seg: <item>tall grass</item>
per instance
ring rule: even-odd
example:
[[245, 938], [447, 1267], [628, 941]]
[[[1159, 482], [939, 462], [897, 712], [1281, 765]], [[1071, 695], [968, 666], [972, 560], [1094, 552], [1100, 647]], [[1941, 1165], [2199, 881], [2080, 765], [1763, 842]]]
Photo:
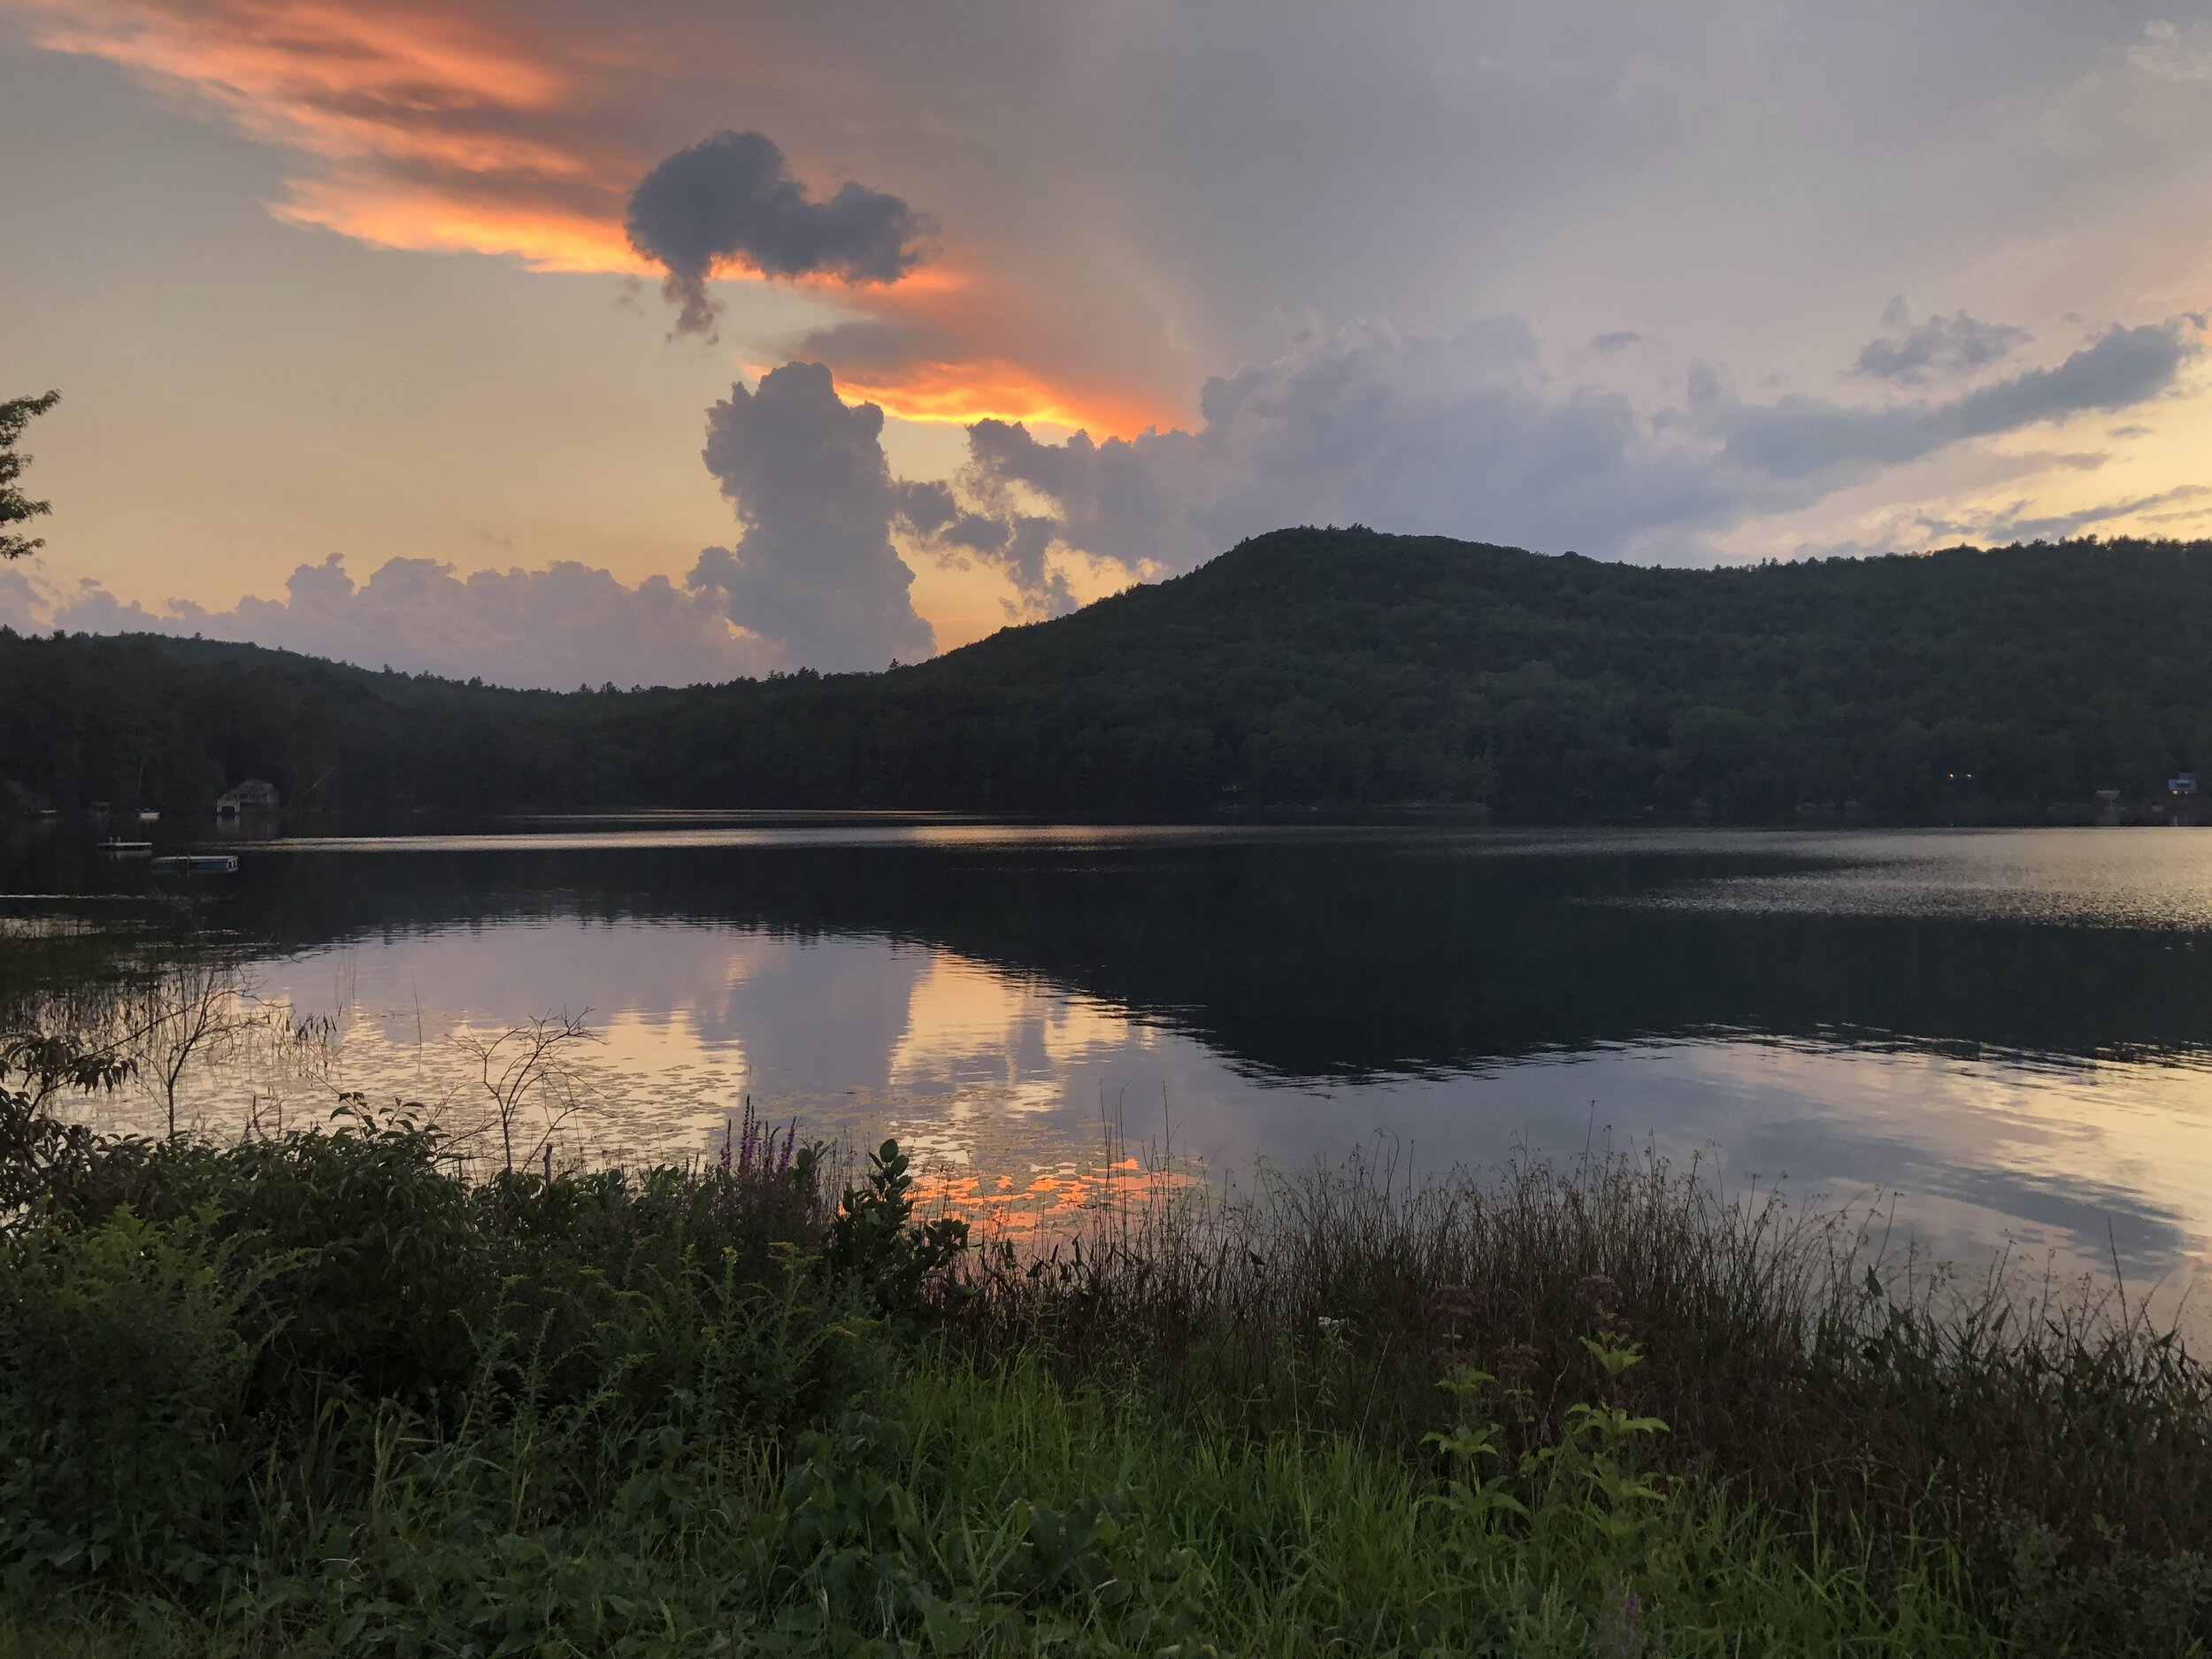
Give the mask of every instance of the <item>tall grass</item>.
[[958, 1328], [979, 1352], [1039, 1347], [1066, 1377], [1119, 1375], [1179, 1412], [1233, 1404], [1252, 1432], [1317, 1426], [1408, 1453], [1432, 1425], [1438, 1379], [1460, 1364], [1496, 1372], [1515, 1400], [1501, 1431], [1515, 1456], [1550, 1444], [1601, 1375], [1589, 1349], [1598, 1286], [1643, 1357], [1622, 1385], [1626, 1405], [1666, 1422], [1665, 1465], [1731, 1487], [1786, 1515], [1846, 1518], [1878, 1537], [1936, 1527], [1989, 1583], [2008, 1583], [2018, 1621], [2065, 1625], [2085, 1642], [2116, 1611], [2169, 1624], [2212, 1592], [2212, 1379], [2172, 1330], [2155, 1326], [2119, 1286], [2020, 1284], [2000, 1270], [1970, 1285], [1886, 1239], [1863, 1215], [1797, 1212], [1773, 1195], [1728, 1199], [1698, 1171], [1618, 1156], [1409, 1183], [1369, 1160], [1259, 1179], [1241, 1193], [1122, 1206], [1049, 1255], [976, 1252], [967, 1267], [975, 1295]]
[[973, 1247], [956, 1222], [917, 1214], [906, 1160], [887, 1146], [839, 1194], [818, 1155], [757, 1133], [699, 1166], [462, 1180], [434, 1132], [355, 1114], [324, 1129], [233, 1146], [51, 1136], [0, 1238], [0, 1650], [101, 1654], [1318, 1653], [1963, 1655], [2189, 1652], [2207, 1636], [2207, 1379], [2183, 1350], [2116, 1308], [1950, 1302], [1886, 1271], [1851, 1223], [1723, 1201], [1691, 1173], [1624, 1160], [1409, 1186], [1363, 1164], [1110, 1210], [1057, 1251]]

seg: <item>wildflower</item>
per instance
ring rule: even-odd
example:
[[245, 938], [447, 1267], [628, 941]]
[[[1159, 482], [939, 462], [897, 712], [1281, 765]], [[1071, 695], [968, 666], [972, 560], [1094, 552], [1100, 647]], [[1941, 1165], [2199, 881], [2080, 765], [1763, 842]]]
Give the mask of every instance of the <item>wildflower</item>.
[[1533, 1345], [1526, 1341], [1517, 1341], [1507, 1345], [1500, 1351], [1497, 1361], [1498, 1372], [1511, 1386], [1519, 1386], [1536, 1371], [1540, 1357]]
[[1586, 1277], [1579, 1281], [1577, 1291], [1578, 1298], [1606, 1315], [1617, 1314], [1622, 1302], [1622, 1294], [1616, 1281], [1609, 1274], [1594, 1273]]
[[1431, 1311], [1433, 1317], [1449, 1332], [1456, 1332], [1472, 1320], [1478, 1306], [1473, 1293], [1464, 1285], [1450, 1285], [1440, 1287], [1432, 1298]]
[[1585, 1277], [1578, 1285], [1578, 1298], [1592, 1308], [1592, 1324], [1601, 1334], [1623, 1339], [1630, 1333], [1631, 1326], [1619, 1316], [1624, 1296], [1617, 1284], [1609, 1274], [1598, 1273]]
[[1641, 1608], [1640, 1600], [1636, 1591], [1632, 1587], [1624, 1592], [1620, 1611], [1621, 1623], [1616, 1650], [1624, 1655], [1639, 1654], [1642, 1651], [1639, 1623]]

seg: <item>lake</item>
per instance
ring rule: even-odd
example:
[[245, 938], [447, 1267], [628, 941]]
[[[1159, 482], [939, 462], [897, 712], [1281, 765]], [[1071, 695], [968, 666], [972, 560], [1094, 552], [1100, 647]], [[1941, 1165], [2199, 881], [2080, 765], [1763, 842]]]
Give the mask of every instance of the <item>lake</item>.
[[[1808, 1200], [1882, 1202], [1941, 1253], [1971, 1259], [2001, 1244], [2070, 1271], [2119, 1261], [2132, 1278], [2181, 1274], [2206, 1256], [2212, 1218], [2212, 831], [1517, 833], [1448, 827], [1089, 827], [914, 819], [652, 815], [614, 820], [508, 820], [480, 834], [242, 841], [237, 876], [197, 886], [205, 921], [247, 941], [257, 995], [330, 1022], [312, 1066], [238, 1057], [188, 1082], [188, 1118], [210, 1133], [322, 1115], [339, 1087], [461, 1110], [481, 1087], [479, 1043], [533, 1016], [580, 1014], [594, 1040], [565, 1051], [563, 1092], [536, 1104], [562, 1159], [711, 1154], [743, 1096], [766, 1118], [850, 1144], [895, 1133], [940, 1169], [954, 1198], [1018, 1225], [1079, 1201], [1128, 1156], [1213, 1176], [1376, 1148], [1405, 1169], [1642, 1147]], [[104, 862], [67, 826], [15, 842], [4, 864], [15, 912], [157, 889], [144, 865]], [[103, 1111], [119, 1125], [147, 1125], [152, 1102], [127, 1093]]]

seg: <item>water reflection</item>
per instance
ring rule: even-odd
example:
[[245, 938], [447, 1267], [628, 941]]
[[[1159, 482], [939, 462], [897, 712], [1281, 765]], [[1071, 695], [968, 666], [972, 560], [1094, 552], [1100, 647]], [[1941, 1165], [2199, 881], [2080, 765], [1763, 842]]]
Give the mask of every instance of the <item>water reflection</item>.
[[[2163, 1271], [2200, 1256], [2212, 1230], [2203, 1059], [2211, 1040], [2212, 833], [2186, 831], [1976, 834], [1517, 836], [1439, 831], [1207, 831], [862, 821], [822, 827], [688, 820], [473, 839], [284, 843], [251, 855], [211, 914], [259, 941], [265, 995], [343, 1017], [330, 1086], [428, 1101], [464, 1098], [472, 1083], [451, 1034], [587, 1007], [602, 1041], [578, 1063], [583, 1128], [602, 1154], [688, 1155], [711, 1145], [741, 1095], [818, 1135], [900, 1135], [943, 1164], [960, 1201], [1030, 1219], [1114, 1179], [1102, 1125], [1213, 1170], [1333, 1156], [1381, 1134], [1414, 1162], [1494, 1162], [1522, 1145], [1567, 1155], [1608, 1137], [1717, 1158], [1735, 1179], [1786, 1177], [1798, 1192], [1899, 1191], [1901, 1217], [1943, 1248], [1967, 1252], [2003, 1236], [2078, 1266], [2116, 1255], [2135, 1271]], [[241, 1110], [234, 1079], [207, 1079], [198, 1106], [212, 1127]], [[12, 883], [128, 883], [53, 864], [18, 864]]]

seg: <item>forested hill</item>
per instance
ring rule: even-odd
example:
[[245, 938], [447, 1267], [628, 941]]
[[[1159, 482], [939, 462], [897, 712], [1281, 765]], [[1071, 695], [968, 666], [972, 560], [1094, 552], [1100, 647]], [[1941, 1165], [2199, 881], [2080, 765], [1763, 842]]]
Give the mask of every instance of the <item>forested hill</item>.
[[1803, 804], [1859, 803], [1868, 816], [1901, 821], [2040, 816], [2107, 787], [2147, 799], [2177, 770], [2212, 768], [2212, 542], [2081, 542], [1722, 570], [1657, 570], [1430, 538], [1303, 528], [1260, 537], [1185, 575], [888, 673], [791, 677], [679, 691], [524, 693], [357, 669], [203, 641], [0, 638], [0, 780], [66, 804], [97, 798], [203, 812], [224, 784], [261, 775], [306, 808], [595, 806], [894, 807], [1124, 814], [1479, 801], [1517, 819], [1791, 819]]

